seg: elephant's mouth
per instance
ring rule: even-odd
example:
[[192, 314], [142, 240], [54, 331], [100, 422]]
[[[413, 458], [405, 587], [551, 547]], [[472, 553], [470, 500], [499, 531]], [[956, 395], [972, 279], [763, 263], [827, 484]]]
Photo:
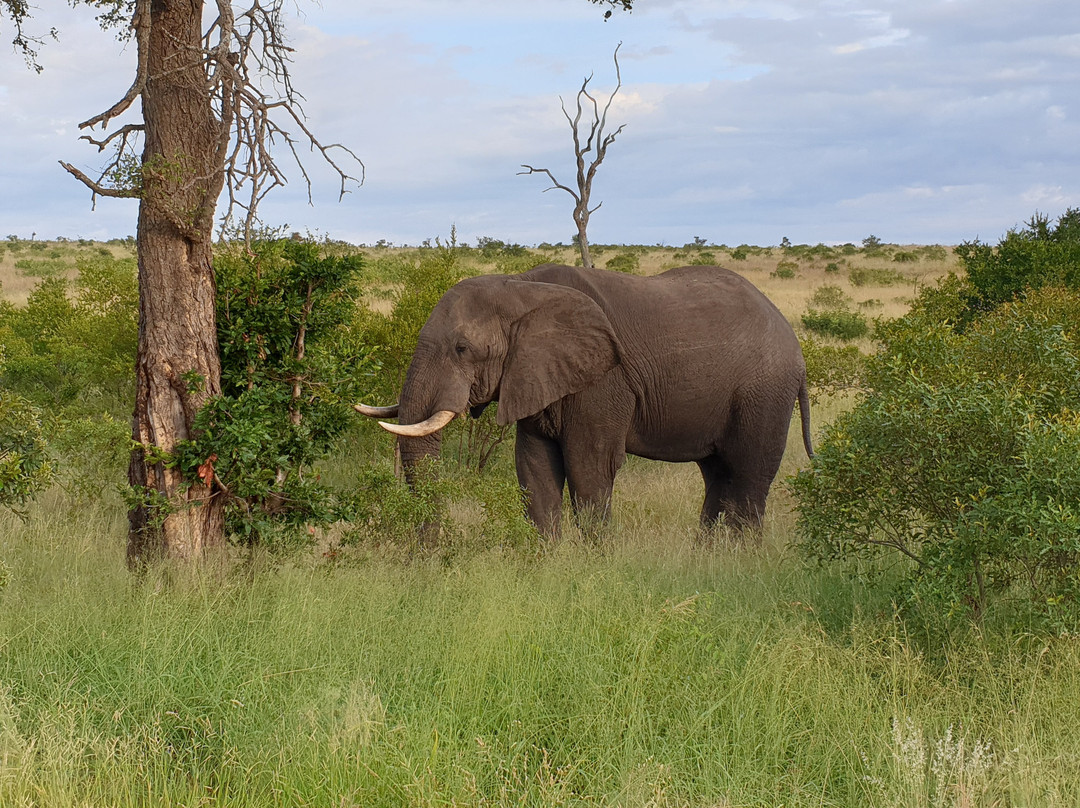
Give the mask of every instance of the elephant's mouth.
[[480, 404], [469, 407], [469, 414], [474, 419], [479, 419], [487, 407], [489, 406], [490, 402]]

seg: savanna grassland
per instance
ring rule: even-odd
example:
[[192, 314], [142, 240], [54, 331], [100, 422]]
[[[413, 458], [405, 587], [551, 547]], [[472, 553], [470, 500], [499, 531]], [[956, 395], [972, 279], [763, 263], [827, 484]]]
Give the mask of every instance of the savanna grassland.
[[[467, 462], [445, 461], [445, 485], [456, 489], [440, 550], [410, 553], [406, 507], [394, 487], [368, 509], [365, 524], [320, 529], [310, 547], [283, 553], [236, 551], [235, 566], [194, 581], [153, 574], [136, 580], [124, 566], [125, 504], [117, 492], [124, 466], [114, 457], [79, 457], [79, 477], [63, 477], [19, 515], [0, 511], [0, 806], [580, 806], [1065, 806], [1080, 802], [1080, 640], [1069, 631], [1035, 632], [996, 620], [946, 625], [904, 616], [887, 569], [870, 578], [807, 563], [793, 550], [793, 497], [780, 478], [773, 487], [761, 546], [700, 545], [696, 532], [700, 480], [695, 468], [630, 459], [616, 482], [613, 523], [598, 544], [581, 538], [570, 524], [558, 546], [542, 547], [515, 514], [511, 442], [501, 443], [481, 475]], [[953, 251], [936, 247], [730, 248], [698, 244], [685, 247], [594, 247], [594, 262], [648, 275], [684, 263], [718, 263], [744, 273], [776, 303], [805, 337], [808, 311], [892, 318], [905, 312], [918, 288], [958, 269]], [[23, 307], [43, 277], [76, 277], [79, 257], [130, 257], [127, 243], [23, 242], [0, 253], [3, 298]], [[355, 422], [320, 466], [324, 479], [356, 490], [393, 474], [393, 444], [371, 424]], [[424, 250], [365, 248], [365, 305], [388, 312], [403, 289], [404, 268]], [[571, 248], [510, 249], [502, 244], [462, 251], [457, 258], [477, 271], [520, 271], [541, 260], [574, 261]], [[819, 395], [811, 409], [815, 433], [851, 405], [843, 395]], [[793, 428], [781, 479], [808, 465]], [[468, 435], [447, 440], [446, 454], [467, 455]], [[846, 342], [874, 350], [871, 330]], [[378, 397], [396, 384], [371, 377]]]

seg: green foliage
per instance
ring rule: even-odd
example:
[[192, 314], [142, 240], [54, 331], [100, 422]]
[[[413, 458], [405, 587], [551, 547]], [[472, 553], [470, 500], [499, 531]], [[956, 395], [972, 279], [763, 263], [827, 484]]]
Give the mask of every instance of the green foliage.
[[634, 252], [626, 251], [617, 254], [606, 261], [605, 268], [609, 270], [617, 271], [630, 274], [634, 274], [638, 271], [640, 264], [640, 258], [638, 254]]
[[218, 337], [222, 361], [222, 394], [209, 400], [195, 417], [196, 438], [178, 447], [177, 460], [192, 485], [213, 485], [215, 491], [227, 497], [226, 519], [228, 532], [239, 541], [282, 549], [311, 541], [315, 526], [326, 526], [346, 515], [347, 505], [320, 482], [313, 468], [352, 421], [347, 406], [364, 389], [364, 375], [371, 372], [367, 346], [356, 327], [361, 261], [358, 255], [322, 256], [319, 245], [303, 241], [281, 240], [256, 243], [249, 252], [238, 247], [220, 249], [216, 256]]
[[519, 244], [509, 243], [490, 237], [478, 237], [477, 242], [477, 249], [484, 258], [490, 260], [495, 260], [502, 257], [520, 258], [529, 255], [529, 249]]
[[1035, 214], [1024, 227], [1009, 231], [994, 248], [977, 240], [961, 244], [955, 250], [964, 265], [967, 277], [973, 288], [973, 307], [979, 310], [988, 310], [1027, 291], [1053, 285], [1080, 290], [1080, 208], [1070, 208], [1052, 225], [1047, 215]]
[[967, 306], [964, 284], [952, 276], [933, 289], [924, 290], [907, 316], [878, 327], [883, 350], [867, 361], [865, 398], [827, 427], [811, 471], [798, 474], [791, 485], [799, 501], [798, 533], [805, 553], [822, 561], [889, 557], [907, 562], [904, 595], [909, 604], [924, 603], [929, 613], [980, 613], [1014, 598], [1017, 607], [1051, 617], [1058, 613], [1080, 616], [1080, 508], [1080, 335], [1080, 295], [1058, 288], [1034, 292], [959, 330]]
[[129, 415], [133, 391], [133, 371], [137, 341], [137, 291], [134, 260], [94, 256], [77, 259], [78, 277], [74, 284], [61, 277], [46, 277], [32, 290], [25, 307], [0, 306], [0, 343], [5, 347], [0, 367], [0, 384], [55, 414], [79, 416], [100, 414]]
[[801, 317], [802, 324], [806, 329], [819, 335], [835, 337], [842, 340], [851, 340], [866, 336], [869, 332], [869, 324], [863, 315], [849, 310], [851, 299], [841, 288], [833, 285], [824, 285], [816, 289], [810, 300], [810, 308]]
[[[0, 507], [17, 510], [29, 503], [52, 479], [52, 470], [41, 422], [41, 413], [27, 401], [5, 392], [0, 392]], [[0, 564], [0, 578], [4, 569]]]
[[783, 279], [794, 279], [797, 275], [798, 268], [799, 266], [797, 262], [786, 260], [782, 260], [778, 262], [776, 269], [770, 275], [773, 277]]
[[860, 287], [869, 285], [884, 286], [890, 286], [905, 283], [909, 280], [906, 276], [896, 270], [880, 267], [852, 267], [849, 271], [849, 279], [853, 286]]
[[459, 250], [449, 245], [440, 245], [434, 248], [421, 251], [418, 257], [400, 262], [395, 267], [394, 280], [398, 287], [393, 297], [393, 308], [389, 315], [366, 311], [358, 325], [360, 338], [371, 347], [371, 357], [380, 369], [377, 376], [366, 379], [367, 388], [360, 391], [360, 400], [366, 402], [396, 400], [417, 343], [419, 332], [440, 298], [456, 283], [472, 273], [459, 262]]
[[810, 337], [800, 339], [807, 372], [807, 383], [812, 398], [816, 399], [823, 395], [831, 395], [850, 390], [862, 390], [864, 383], [866, 356], [854, 345], [839, 346], [824, 344]]
[[815, 289], [810, 299], [810, 306], [815, 308], [832, 309], [843, 309], [851, 303], [851, 298], [840, 287], [826, 284]]
[[899, 251], [894, 254], [893, 259], [894, 262], [903, 263], [914, 263], [920, 260], [919, 252], [911, 250], [912, 251]]
[[869, 324], [865, 316], [859, 313], [841, 309], [819, 310], [811, 309], [802, 315], [801, 320], [803, 325], [806, 329], [819, 335], [830, 336], [843, 340], [852, 340], [866, 336], [869, 332]]
[[74, 268], [70, 261], [58, 257], [54, 258], [37, 259], [29, 258], [17, 260], [14, 265], [23, 275], [33, 277], [54, 277], [62, 275]]

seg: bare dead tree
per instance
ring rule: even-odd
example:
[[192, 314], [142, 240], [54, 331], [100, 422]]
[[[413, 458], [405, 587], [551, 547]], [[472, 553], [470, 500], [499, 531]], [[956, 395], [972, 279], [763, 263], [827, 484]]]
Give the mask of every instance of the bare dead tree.
[[[587, 89], [593, 75], [585, 78], [576, 96], [576, 112], [572, 118], [561, 96], [560, 102], [563, 113], [571, 128], [576, 162], [576, 190], [558, 181], [551, 170], [522, 164], [523, 171], [518, 175], [545, 174], [553, 184], [544, 191], [559, 189], [567, 192], [574, 199], [573, 218], [576, 227], [583, 266], [592, 268], [587, 229], [591, 215], [602, 206], [602, 201], [590, 208], [590, 200], [593, 182], [597, 171], [606, 156], [608, 148], [625, 127], [624, 123], [612, 132], [606, 133], [608, 111], [621, 86], [621, 73], [617, 57], [621, 42], [615, 49], [613, 57], [615, 65], [617, 84], [601, 111], [597, 100]], [[592, 113], [583, 137], [583, 117], [587, 107]]]

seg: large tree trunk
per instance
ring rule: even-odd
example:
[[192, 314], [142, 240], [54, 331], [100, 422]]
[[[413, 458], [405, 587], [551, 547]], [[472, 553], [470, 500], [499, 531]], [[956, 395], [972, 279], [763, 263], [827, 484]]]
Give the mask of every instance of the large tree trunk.
[[220, 371], [215, 322], [215, 288], [211, 250], [215, 204], [223, 186], [223, 123], [216, 118], [206, 88], [207, 79], [201, 53], [202, 2], [190, 0], [152, 0], [148, 81], [142, 97], [145, 132], [142, 193], [137, 234], [140, 296], [136, 397], [132, 434], [137, 446], [131, 457], [128, 480], [142, 499], [129, 513], [128, 563], [137, 568], [161, 559], [194, 562], [223, 547], [223, 502], [211, 486], [196, 480], [185, 490], [181, 472], [161, 462], [162, 453], [171, 453], [180, 442], [191, 437], [194, 417], [208, 397], [220, 393]]

